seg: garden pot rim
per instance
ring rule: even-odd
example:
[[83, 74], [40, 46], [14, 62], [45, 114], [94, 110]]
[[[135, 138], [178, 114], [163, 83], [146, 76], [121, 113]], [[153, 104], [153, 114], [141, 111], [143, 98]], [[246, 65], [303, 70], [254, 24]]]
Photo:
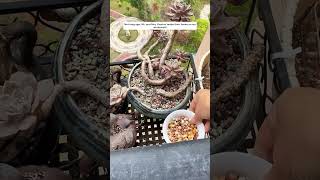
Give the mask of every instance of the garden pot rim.
[[208, 58], [208, 54], [210, 58], [210, 50], [209, 50], [207, 51], [206, 52], [200, 60], [199, 67], [198, 66], [199, 72], [199, 76], [201, 77], [203, 67], [206, 65], [204, 62], [206, 58], [207, 56]]
[[[210, 62], [210, 50], [208, 50], [203, 56], [200, 60], [199, 67], [197, 68], [198, 70], [198, 72], [197, 72], [200, 78], [202, 78], [202, 73], [204, 66], [208, 64], [209, 63], [204, 64], [206, 63], [204, 62], [209, 55], [209, 61], [207, 62]], [[201, 89], [205, 88], [203, 86], [203, 81], [201, 81], [200, 84]]]
[[[228, 150], [235, 150], [240, 143], [246, 138], [251, 129], [253, 122], [256, 118], [257, 113], [260, 107], [260, 99], [261, 99], [259, 83], [258, 74], [259, 73], [255, 72], [249, 78], [247, 83], [242, 85], [240, 89], [241, 90], [240, 94], [241, 100], [240, 109], [237, 116], [229, 128], [221, 135], [215, 139], [211, 139], [211, 150], [212, 150], [211, 154]], [[242, 59], [247, 56], [248, 44], [249, 44], [244, 33], [238, 30], [233, 30], [232, 32], [236, 37], [238, 41], [242, 55]]]
[[[67, 94], [60, 94], [57, 98], [54, 104], [54, 110], [58, 120], [60, 120], [66, 131], [80, 147], [82, 147], [83, 151], [87, 154], [91, 156], [95, 159], [100, 161], [104, 161], [108, 159], [107, 155], [108, 149], [109, 140], [107, 134], [101, 127], [96, 125], [92, 120], [93, 118], [81, 111], [79, 106], [75, 102], [71, 96]], [[66, 50], [70, 47], [71, 41], [74, 36], [76, 32], [78, 27], [84, 24], [90, 19], [100, 13], [102, 2], [100, 1], [89, 6], [83, 11], [75, 17], [66, 30], [63, 35], [62, 39], [60, 40], [58, 48], [55, 54], [53, 68], [54, 79], [55, 83], [65, 82], [64, 70], [65, 54]]]
[[[60, 42], [59, 47], [57, 51], [55, 59], [56, 59], [55, 64], [56, 68], [54, 70], [55, 74], [54, 72], [55, 77], [54, 79], [56, 83], [61, 83], [66, 82], [64, 70], [65, 70], [64, 66], [65, 58], [65, 51], [67, 50], [72, 37], [76, 31], [75, 27], [81, 25], [80, 20], [83, 19], [83, 16], [77, 16], [69, 26], [64, 35], [64, 36]], [[91, 121], [93, 118], [81, 111], [79, 107], [74, 100], [69, 94], [64, 94], [63, 97], [65, 97], [65, 101], [74, 108], [72, 108], [72, 109], [74, 113], [78, 114], [86, 119], [91, 119], [88, 122], [84, 121], [85, 125], [90, 126], [88, 127], [93, 127]], [[80, 14], [85, 14], [93, 10], [101, 5], [101, 3], [97, 2], [87, 9]]]

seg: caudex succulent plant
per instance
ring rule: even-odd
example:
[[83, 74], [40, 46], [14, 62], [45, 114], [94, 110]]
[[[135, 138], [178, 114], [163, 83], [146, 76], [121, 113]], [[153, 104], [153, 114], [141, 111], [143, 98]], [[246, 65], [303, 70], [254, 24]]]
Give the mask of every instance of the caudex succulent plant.
[[[229, 31], [234, 29], [239, 24], [239, 20], [235, 17], [229, 17], [225, 15], [225, 9], [227, 2], [226, 0], [215, 0], [212, 4], [214, 16], [213, 14], [213, 45], [214, 49], [213, 54], [220, 55], [226, 55], [234, 53], [232, 47], [228, 46], [227, 41], [225, 37], [225, 33]], [[261, 54], [260, 47], [257, 46], [257, 49], [250, 50], [247, 56], [243, 60], [241, 65], [234, 74], [233, 74], [218, 88], [213, 92], [213, 102], [216, 103], [223, 99], [223, 98], [231, 95], [235, 90], [239, 89], [242, 84], [249, 79], [250, 74], [257, 68], [257, 65], [261, 58]], [[223, 59], [217, 59], [217, 61], [223, 61]]]
[[[141, 75], [145, 82], [153, 86], [161, 86], [165, 84], [172, 78], [179, 76], [184, 76], [186, 81], [180, 88], [173, 92], [169, 92], [160, 88], [155, 92], [160, 95], [168, 98], [172, 98], [176, 96], [185, 90], [189, 85], [191, 83], [192, 77], [188, 75], [181, 66], [181, 62], [187, 59], [186, 54], [182, 52], [178, 52], [171, 57], [169, 57], [175, 38], [179, 30], [174, 30], [170, 32], [158, 31], [154, 31], [154, 36], [157, 40], [142, 54], [141, 49], [139, 49], [137, 53], [139, 60], [142, 60], [141, 67]], [[179, 1], [175, 1], [169, 6], [169, 10], [166, 14], [171, 21], [179, 21], [177, 22], [186, 21], [190, 21], [190, 18], [193, 14], [191, 10], [191, 6]], [[155, 56], [151, 58], [150, 53], [159, 43], [166, 43], [165, 48], [160, 51], [160, 56]]]
[[[189, 76], [187, 72], [181, 67], [182, 62], [183, 62], [189, 58], [187, 54], [182, 51], [178, 51], [173, 54], [170, 54], [172, 49], [173, 44], [176, 36], [179, 30], [167, 31], [161, 31], [156, 30], [153, 32], [153, 36], [156, 40], [143, 54], [141, 48], [137, 52], [138, 59], [142, 61], [140, 70], [142, 77], [146, 83], [152, 86], [160, 87], [168, 83], [172, 79], [176, 77], [182, 77], [186, 81], [176, 91], [172, 92], [167, 91], [161, 88], [156, 89], [156, 93], [164, 97], [169, 98], [173, 98], [183, 92], [188, 87], [192, 80], [192, 76]], [[184, 3], [180, 1], [174, 1], [168, 8], [167, 17], [172, 21], [190, 21], [190, 17], [193, 16], [191, 6]], [[128, 87], [130, 88], [123, 87], [118, 84], [113, 84], [111, 90], [111, 96], [110, 101], [111, 105], [119, 105], [125, 98], [129, 90], [135, 91], [141, 94], [145, 95], [145, 92], [141, 89], [137, 87]], [[163, 49], [159, 51], [160, 55], [149, 55], [160, 43], [166, 43]], [[111, 74], [117, 74], [121, 73], [120, 71], [116, 71]]]
[[[181, 63], [189, 58], [187, 54], [182, 51], [178, 51], [172, 54], [171, 50], [178, 31], [176, 30], [170, 32], [164, 31], [159, 31], [155, 30], [153, 33], [154, 42], [143, 54], [141, 49], [137, 51], [138, 60], [141, 60], [141, 67], [139, 73], [146, 84], [156, 87], [154, 92], [166, 98], [173, 98], [184, 91], [188, 87], [191, 82], [192, 78], [181, 66]], [[131, 147], [135, 144], [136, 136], [136, 128], [131, 115], [119, 114], [110, 114], [110, 120], [111, 134], [110, 138], [111, 150], [113, 150]], [[111, 113], [115, 113], [125, 99], [129, 91], [135, 91], [142, 95], [147, 93], [138, 87], [124, 87], [120, 85], [121, 68], [112, 67], [110, 73], [111, 77], [110, 92]], [[170, 20], [175, 21], [188, 21], [193, 14], [191, 11], [191, 6], [187, 5], [182, 2], [175, 1], [168, 9], [167, 15]], [[174, 92], [160, 89], [172, 79], [178, 76], [185, 80], [184, 84]], [[150, 55], [155, 48], [162, 43], [165, 44], [163, 49], [158, 52], [161, 55]], [[104, 4], [101, 10], [104, 10]], [[101, 19], [105, 19], [103, 16]]]

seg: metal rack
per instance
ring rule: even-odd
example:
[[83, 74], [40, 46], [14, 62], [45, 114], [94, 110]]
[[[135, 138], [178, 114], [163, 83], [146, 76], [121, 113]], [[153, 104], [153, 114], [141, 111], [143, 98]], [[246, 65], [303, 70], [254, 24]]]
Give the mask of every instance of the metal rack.
[[[162, 133], [162, 124], [164, 120], [163, 119], [159, 119], [147, 117], [143, 114], [139, 113], [131, 104], [125, 104], [123, 105], [128, 107], [125, 112], [126, 114], [130, 114], [137, 120], [135, 121], [137, 132], [137, 138], [136, 142], [135, 147], [141, 147], [148, 146], [159, 145], [164, 143], [164, 141]], [[194, 77], [193, 90], [199, 89], [200, 87], [199, 81], [195, 80], [199, 77], [198, 76], [196, 72], [195, 64], [193, 60], [193, 56], [189, 56], [189, 60], [190, 59], [188, 64], [187, 69], [192, 68], [192, 72], [188, 71], [193, 74]], [[119, 62], [113, 62], [109, 65], [111, 66], [122, 66], [133, 65], [140, 62], [139, 60], [135, 59], [130, 59], [125, 61]], [[125, 87], [126, 84], [126, 77], [122, 77], [122, 82]]]

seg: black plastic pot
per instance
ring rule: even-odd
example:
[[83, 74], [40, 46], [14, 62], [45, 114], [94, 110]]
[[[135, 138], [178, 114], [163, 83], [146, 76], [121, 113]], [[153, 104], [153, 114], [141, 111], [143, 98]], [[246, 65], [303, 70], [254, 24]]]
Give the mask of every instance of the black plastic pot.
[[[188, 87], [186, 91], [186, 94], [182, 102], [180, 103], [175, 107], [170, 109], [160, 110], [155, 109], [151, 108], [139, 101], [133, 93], [132, 91], [129, 92], [127, 96], [128, 100], [132, 105], [138, 111], [148, 117], [152, 118], [156, 118], [163, 119], [165, 118], [172, 112], [179, 109], [183, 109], [186, 108], [191, 98], [192, 92], [190, 87]], [[130, 84], [131, 78], [134, 72], [137, 68], [141, 66], [141, 63], [137, 63], [131, 71], [128, 78], [128, 85], [130, 88]], [[191, 60], [193, 64], [193, 60], [191, 56]]]
[[[109, 136], [107, 132], [103, 129], [97, 126], [91, 118], [87, 115], [82, 112], [77, 105], [70, 95], [64, 94], [59, 96], [54, 105], [54, 110], [58, 118], [61, 122], [65, 129], [72, 137], [72, 138], [85, 153], [91, 157], [97, 160], [102, 161], [106, 161], [110, 158], [108, 157], [109, 147], [109, 141], [108, 143]], [[78, 28], [85, 23], [90, 19], [100, 14], [101, 2], [98, 2], [88, 7], [72, 21], [65, 33], [64, 36], [59, 45], [59, 47], [55, 57], [54, 68], [54, 74], [55, 82], [58, 83], [63, 82], [65, 78], [64, 75], [64, 59], [66, 51], [70, 45], [73, 38]]]
[[[254, 120], [255, 120], [260, 109], [261, 103], [261, 97], [259, 81], [258, 76], [259, 78], [258, 72], [254, 72], [247, 83], [243, 87], [241, 93], [241, 102], [240, 111], [236, 119], [228, 129], [220, 136], [216, 140], [211, 139], [211, 154], [220, 152], [237, 150], [238, 146], [242, 144], [252, 128]], [[234, 34], [238, 40], [240, 49], [243, 57], [247, 56], [248, 42], [244, 34], [237, 31], [235, 31]]]

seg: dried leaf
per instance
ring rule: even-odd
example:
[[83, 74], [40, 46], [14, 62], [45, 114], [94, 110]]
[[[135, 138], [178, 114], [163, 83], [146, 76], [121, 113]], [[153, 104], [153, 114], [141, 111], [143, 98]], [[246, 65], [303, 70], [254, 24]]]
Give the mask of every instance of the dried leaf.
[[135, 144], [136, 136], [136, 128], [134, 122], [134, 120], [131, 115], [121, 114], [110, 114], [111, 133], [110, 140], [110, 145], [111, 150], [121, 149], [131, 147]]

